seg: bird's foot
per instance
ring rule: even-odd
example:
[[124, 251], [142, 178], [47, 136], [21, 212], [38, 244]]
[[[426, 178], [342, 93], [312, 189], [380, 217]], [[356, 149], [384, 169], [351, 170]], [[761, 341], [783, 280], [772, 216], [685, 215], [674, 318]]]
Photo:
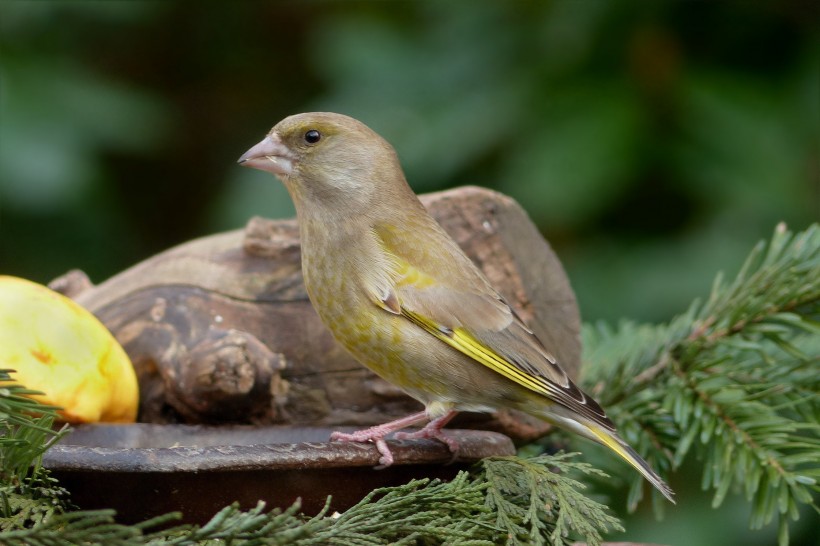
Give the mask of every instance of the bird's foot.
[[407, 417], [351, 433], [333, 432], [330, 437], [331, 441], [356, 442], [371, 442], [375, 444], [377, 449], [380, 454], [378, 469], [389, 467], [394, 463], [394, 458], [385, 440], [386, 435], [410, 426], [415, 425], [426, 420], [427, 416], [425, 412], [421, 412]]
[[456, 411], [451, 411], [446, 414], [431, 421], [423, 428], [417, 431], [411, 432], [397, 432], [394, 436], [398, 440], [413, 439], [434, 439], [446, 444], [455, 459], [460, 448], [458, 441], [454, 438], [449, 436], [444, 433], [443, 428], [457, 413]]
[[352, 442], [370, 442], [374, 443], [380, 455], [378, 469], [389, 467], [393, 464], [394, 460], [392, 453], [386, 443], [384, 438], [390, 432], [384, 433], [378, 426], [352, 433], [334, 432], [330, 436], [331, 441]]

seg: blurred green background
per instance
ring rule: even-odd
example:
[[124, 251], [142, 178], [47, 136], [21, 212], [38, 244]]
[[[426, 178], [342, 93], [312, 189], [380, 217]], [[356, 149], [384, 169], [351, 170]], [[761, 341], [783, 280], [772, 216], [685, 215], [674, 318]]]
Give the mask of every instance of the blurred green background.
[[[412, 186], [420, 193], [470, 183], [494, 188], [516, 197], [563, 258], [586, 320], [666, 320], [707, 291], [717, 270], [733, 274], [756, 240], [768, 237], [779, 220], [798, 230], [820, 218], [820, 45], [817, 2], [811, 0], [702, 2], [652, 0], [625, 2], [585, 0], [541, 2], [341, 2], [43, 1], [1, 0], [0, 5], [0, 272], [46, 282], [72, 268], [82, 268], [97, 282], [157, 252], [197, 236], [242, 227], [249, 216], [287, 217], [293, 210], [284, 188], [267, 174], [237, 167], [234, 160], [281, 118], [300, 111], [331, 110], [358, 117], [395, 145]], [[748, 535], [742, 502], [711, 513], [707, 498], [692, 493], [662, 526], [644, 514], [628, 524], [629, 537], [674, 544], [769, 544], [772, 533]]]

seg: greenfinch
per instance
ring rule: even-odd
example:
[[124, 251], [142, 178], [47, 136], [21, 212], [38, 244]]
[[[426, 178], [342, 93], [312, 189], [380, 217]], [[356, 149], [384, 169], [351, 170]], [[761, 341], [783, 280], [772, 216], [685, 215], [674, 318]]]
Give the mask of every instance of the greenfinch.
[[295, 205], [300, 231], [304, 283], [314, 307], [335, 338], [363, 364], [425, 405], [425, 411], [395, 421], [350, 434], [333, 433], [332, 440], [376, 443], [384, 467], [394, 462], [384, 437], [402, 429], [428, 422], [417, 432], [395, 434], [399, 438], [435, 438], [457, 451], [457, 442], [441, 430], [459, 411], [487, 412], [503, 408], [515, 408], [605, 445], [633, 466], [672, 503], [673, 491], [621, 437], [599, 404], [575, 385], [556, 360], [457, 245], [429, 215], [407, 183], [394, 149], [378, 134], [356, 119], [333, 113], [304, 113], [285, 118], [239, 159], [239, 164], [273, 173], [284, 183]]

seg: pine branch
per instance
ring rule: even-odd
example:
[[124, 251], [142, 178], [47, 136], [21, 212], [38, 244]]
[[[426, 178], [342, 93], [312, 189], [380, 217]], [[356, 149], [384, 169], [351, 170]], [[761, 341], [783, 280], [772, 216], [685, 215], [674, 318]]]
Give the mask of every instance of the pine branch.
[[[757, 244], [734, 280], [728, 284], [719, 275], [704, 305], [696, 303], [685, 313], [662, 327], [623, 322], [617, 332], [605, 327], [584, 329], [587, 359], [586, 378], [626, 437], [662, 473], [679, 466], [692, 450], [704, 460], [703, 487], [714, 489], [713, 506], [719, 506], [731, 488], [741, 489], [752, 506], [751, 528], [761, 528], [778, 515], [780, 544], [788, 544], [788, 521], [797, 519], [801, 503], [817, 508], [814, 498], [820, 477], [820, 397], [816, 396], [820, 389], [820, 341], [820, 226], [816, 225], [794, 236], [780, 224], [770, 242]], [[632, 508], [642, 498], [642, 482], [636, 477], [631, 486], [629, 503]]]
[[14, 370], [0, 369], [0, 483], [23, 484], [27, 477], [34, 475], [39, 471], [42, 454], [63, 435], [65, 431], [55, 432], [52, 427], [59, 408], [42, 404], [30, 398], [31, 395], [43, 394], [13, 383], [12, 374]]
[[42, 523], [68, 507], [68, 493], [55, 482], [41, 466], [42, 454], [66, 433], [66, 427], [55, 432], [52, 427], [58, 408], [42, 404], [31, 399], [29, 395], [41, 393], [27, 389], [12, 382], [12, 370], [0, 369], [0, 532]]

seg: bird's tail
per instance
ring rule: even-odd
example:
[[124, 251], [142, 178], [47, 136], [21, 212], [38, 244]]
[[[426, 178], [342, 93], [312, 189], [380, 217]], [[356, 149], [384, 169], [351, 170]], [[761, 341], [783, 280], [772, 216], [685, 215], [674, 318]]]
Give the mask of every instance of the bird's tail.
[[606, 446], [619, 455], [632, 466], [637, 470], [666, 498], [674, 504], [674, 493], [670, 487], [660, 478], [643, 458], [638, 453], [619, 437], [616, 434], [594, 424], [591, 423], [583, 425], [590, 434], [591, 438]]

